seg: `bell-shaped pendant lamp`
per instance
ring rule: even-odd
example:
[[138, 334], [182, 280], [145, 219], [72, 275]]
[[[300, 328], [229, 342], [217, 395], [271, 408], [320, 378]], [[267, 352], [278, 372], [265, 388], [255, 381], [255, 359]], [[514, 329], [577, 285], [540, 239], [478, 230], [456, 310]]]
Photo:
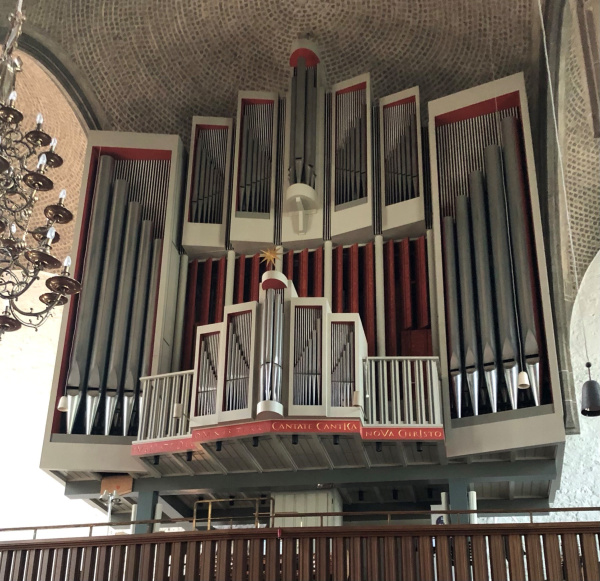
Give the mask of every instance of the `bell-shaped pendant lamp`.
[[600, 383], [591, 379], [591, 364], [589, 361], [586, 365], [588, 371], [589, 379], [583, 384], [582, 391], [582, 409], [581, 411], [582, 415], [593, 417], [600, 416]]

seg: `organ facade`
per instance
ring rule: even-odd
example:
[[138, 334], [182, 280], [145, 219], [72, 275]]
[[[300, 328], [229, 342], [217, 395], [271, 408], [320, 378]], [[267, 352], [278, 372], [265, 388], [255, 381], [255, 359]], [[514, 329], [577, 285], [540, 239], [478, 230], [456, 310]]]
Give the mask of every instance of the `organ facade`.
[[[184, 475], [198, 479], [189, 489], [208, 489], [223, 498], [232, 490], [220, 481], [211, 488], [215, 475], [274, 474], [256, 487], [263, 493], [293, 488], [280, 474], [307, 471], [300, 490], [311, 490], [328, 479], [316, 470], [361, 469], [340, 486], [344, 503], [352, 504], [359, 489], [384, 502], [433, 504], [458, 482], [465, 491], [450, 502], [459, 509], [473, 490], [483, 504], [509, 506], [516, 497], [550, 503], [558, 485], [565, 434], [527, 100], [521, 73], [423, 104], [417, 87], [398, 87], [399, 93], [374, 99], [369, 74], [329, 85], [316, 46], [299, 40], [291, 50], [289, 89], [283, 93], [240, 91], [235, 118], [193, 117], [188, 158], [175, 136], [90, 132], [75, 240], [75, 273], [84, 289], [65, 309], [41, 465], [68, 483], [106, 473], [128, 473], [137, 481], [156, 479], [156, 491], [180, 497], [183, 489], [168, 487], [169, 478]], [[413, 492], [398, 493], [398, 468]], [[62, 396], [67, 396], [66, 411], [56, 409]], [[532, 461], [545, 469], [534, 474]]]

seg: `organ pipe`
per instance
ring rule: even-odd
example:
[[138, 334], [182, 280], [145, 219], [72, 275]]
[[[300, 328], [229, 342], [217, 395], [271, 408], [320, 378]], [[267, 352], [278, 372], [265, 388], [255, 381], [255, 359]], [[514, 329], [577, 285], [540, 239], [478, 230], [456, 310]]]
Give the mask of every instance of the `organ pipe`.
[[486, 180], [489, 204], [490, 226], [494, 277], [498, 314], [498, 325], [500, 341], [500, 355], [503, 362], [505, 379], [509, 394], [510, 402], [513, 409], [517, 409], [517, 397], [518, 361], [519, 357], [515, 307], [515, 298], [513, 293], [512, 276], [504, 188], [501, 149], [498, 145], [490, 145], [485, 150], [485, 158]]
[[137, 421], [136, 417], [138, 412], [137, 400], [139, 395], [139, 382], [143, 353], [143, 342], [145, 326], [151, 268], [152, 246], [153, 222], [143, 220], [141, 229], [135, 276], [135, 286], [133, 294], [133, 301], [127, 348], [127, 356], [125, 360], [125, 370], [123, 382], [123, 408], [122, 412], [123, 426], [123, 435], [134, 435]]
[[119, 291], [115, 308], [115, 322], [111, 347], [107, 380], [107, 407], [105, 419], [105, 435], [109, 435], [115, 419], [122, 392], [126, 353], [131, 312], [138, 249], [139, 235], [141, 224], [141, 208], [139, 203], [131, 202], [128, 209], [126, 232], [120, 276]]
[[443, 220], [444, 254], [445, 276], [446, 287], [447, 323], [450, 329], [449, 342], [449, 369], [453, 385], [457, 415], [460, 419], [462, 413], [462, 387], [463, 355], [459, 314], [460, 310], [459, 305], [458, 280], [459, 280], [456, 253], [456, 237], [454, 229], [454, 222], [451, 216], [445, 216]]
[[480, 360], [479, 347], [480, 343], [476, 317], [477, 304], [475, 300], [474, 279], [471, 244], [471, 232], [469, 200], [466, 196], [457, 196], [456, 201], [456, 225], [458, 245], [458, 259], [461, 314], [463, 333], [463, 355], [466, 374], [474, 415], [479, 415], [479, 370]]
[[482, 362], [488, 394], [493, 412], [497, 412], [498, 368], [498, 358], [495, 329], [489, 244], [489, 225], [487, 214], [483, 174], [480, 170], [470, 173], [469, 179], [474, 249], [475, 277], [477, 284], [477, 302], [478, 306]]
[[530, 261], [529, 257], [531, 241], [528, 236], [528, 211], [525, 187], [526, 179], [523, 166], [518, 120], [511, 116], [503, 119], [501, 123], [506, 181], [507, 206], [510, 223], [510, 238], [513, 250], [512, 255], [514, 268], [515, 286], [518, 310], [518, 321], [524, 358], [529, 374], [535, 405], [540, 404], [539, 381], [539, 347], [534, 312], [533, 300], [535, 289], [532, 281]]
[[115, 180], [111, 215], [106, 244], [107, 245], [103, 267], [103, 275], [97, 314], [97, 322], [94, 329], [91, 361], [88, 379], [86, 414], [86, 433], [89, 435], [97, 424], [100, 416], [104, 413], [104, 397], [106, 389], [106, 379], [110, 341], [112, 333], [121, 259], [121, 254], [128, 200], [128, 183], [123, 180]]
[[86, 252], [82, 280], [82, 291], [79, 298], [77, 323], [75, 329], [66, 389], [69, 400], [67, 419], [68, 434], [72, 432], [76, 424], [85, 412], [86, 401], [85, 397], [91, 350], [92, 333], [96, 317], [96, 311], [101, 283], [103, 259], [106, 245], [106, 231], [108, 226], [110, 206], [112, 195], [111, 185], [114, 166], [114, 160], [111, 156], [102, 155], [99, 161], [94, 191], [92, 216], [86, 248]]

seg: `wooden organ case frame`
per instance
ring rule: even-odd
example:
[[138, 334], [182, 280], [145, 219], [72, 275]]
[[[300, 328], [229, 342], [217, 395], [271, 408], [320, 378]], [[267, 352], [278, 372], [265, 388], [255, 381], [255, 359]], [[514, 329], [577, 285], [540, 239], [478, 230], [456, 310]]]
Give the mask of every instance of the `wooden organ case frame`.
[[[518, 73], [429, 103], [429, 124], [434, 242], [434, 271], [436, 286], [443, 405], [445, 421], [447, 456], [451, 457], [554, 444], [561, 450], [565, 438], [561, 394], [554, 336], [542, 226], [536, 178], [528, 105], [523, 74]], [[522, 180], [525, 192], [529, 192], [531, 239], [533, 243], [529, 254], [532, 268], [537, 270], [537, 282], [532, 269], [532, 288], [537, 283], [539, 298], [538, 310], [539, 332], [545, 339], [544, 347], [540, 346], [540, 355], [545, 347], [545, 367], [543, 371], [549, 390], [544, 401], [538, 401], [536, 406], [516, 408], [466, 417], [453, 418], [451, 412], [451, 393], [453, 388], [448, 351], [451, 342], [446, 332], [450, 332], [448, 298], [446, 290], [445, 269], [450, 268], [445, 262], [445, 254], [442, 201], [443, 178], [447, 183], [458, 176], [465, 155], [486, 143], [497, 143], [479, 132], [469, 134], [476, 146], [470, 145], [466, 139], [458, 143], [447, 137], [441, 139], [439, 129], [442, 125], [495, 114], [498, 128], [509, 107], [517, 111], [519, 131], [522, 135]], [[455, 168], [452, 176], [442, 176], [443, 151], [448, 151], [450, 167]], [[461, 196], [454, 192], [450, 195], [456, 207]], [[471, 186], [466, 171], [462, 178], [467, 187]], [[502, 370], [503, 360], [500, 355], [498, 368]], [[490, 250], [488, 255], [491, 263], [494, 256]], [[472, 307], [479, 309], [477, 301]], [[484, 206], [492, 198], [487, 197]], [[506, 204], [506, 213], [511, 211]], [[485, 385], [483, 378], [479, 386]], [[462, 328], [464, 320], [457, 327]]]
[[182, 245], [190, 259], [220, 256], [225, 250], [226, 245], [227, 215], [231, 173], [233, 126], [233, 119], [228, 118], [193, 116], [192, 125], [183, 221]]
[[[418, 86], [379, 99], [379, 114], [380, 166], [375, 171], [380, 171], [381, 195], [380, 201], [382, 220], [382, 234], [387, 240], [422, 235], [425, 231], [424, 189], [420, 99]], [[396, 173], [403, 165], [407, 168], [400, 177], [404, 180], [403, 186], [408, 181], [405, 177], [408, 171], [410, 189], [405, 187], [397, 188], [391, 183], [392, 171], [396, 168]], [[406, 108], [408, 116], [401, 113], [395, 117], [404, 125], [398, 128], [399, 123], [385, 123], [395, 108]], [[393, 144], [402, 141], [402, 147], [398, 147], [398, 155], [394, 157]], [[401, 158], [400, 165], [390, 158]]]
[[[330, 209], [331, 237], [334, 244], [345, 244], [369, 241], [372, 237], [373, 158], [372, 139], [371, 83], [369, 72], [336, 84], [332, 87], [331, 192]], [[354, 104], [350, 101], [345, 107], [346, 116], [342, 117], [344, 110], [340, 105], [344, 95], [364, 93], [364, 139], [359, 148], [356, 144], [346, 145], [341, 149], [343, 139], [348, 140], [351, 136], [351, 117], [357, 107], [362, 108], [362, 103]], [[361, 190], [358, 196], [352, 196], [351, 191], [356, 180], [359, 180]], [[341, 136], [342, 123], [348, 130], [345, 135]], [[359, 170], [357, 164], [361, 165], [360, 177], [355, 177]]]
[[[150, 333], [145, 333], [150, 339], [149, 375], [171, 372], [178, 283], [179, 255], [182, 204], [183, 146], [178, 136], [97, 131], [90, 131], [83, 169], [83, 176], [73, 240], [74, 276], [86, 284], [82, 278], [85, 256], [91, 251], [86, 247], [90, 241], [96, 176], [99, 171], [101, 156], [111, 156], [117, 161], [168, 161], [168, 172], [164, 175], [165, 199], [149, 197], [147, 203], [159, 203], [159, 214], [164, 216], [161, 245], [157, 256], [155, 308], [152, 318], [154, 326]], [[131, 456], [131, 436], [88, 436], [84, 434], [60, 434], [61, 413], [57, 411], [57, 404], [65, 389], [79, 305], [79, 300], [71, 300], [63, 312], [40, 466], [43, 470], [142, 472], [146, 469], [139, 459]], [[113, 184], [115, 195], [117, 185]]]
[[[252, 254], [274, 243], [278, 123], [279, 94], [272, 92], [240, 91], [238, 97], [236, 124], [236, 135], [233, 166], [233, 184], [231, 196], [230, 229], [230, 241], [237, 254]], [[268, 111], [257, 111], [253, 120], [249, 108], [253, 106], [263, 106]], [[257, 177], [262, 181], [260, 194], [256, 192]], [[259, 219], [260, 227], [256, 226]]]

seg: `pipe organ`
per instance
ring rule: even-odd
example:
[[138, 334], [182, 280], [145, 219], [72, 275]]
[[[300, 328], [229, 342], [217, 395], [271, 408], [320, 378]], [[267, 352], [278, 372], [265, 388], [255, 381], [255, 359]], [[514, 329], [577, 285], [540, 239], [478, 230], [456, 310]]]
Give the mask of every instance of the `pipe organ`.
[[448, 381], [448, 402], [452, 418], [519, 411], [525, 408], [541, 408], [538, 413], [553, 414], [561, 405], [550, 305], [547, 294], [540, 291], [548, 285], [533, 159], [533, 153], [523, 75], [514, 76], [430, 103], [429, 131], [433, 194], [433, 226], [436, 250], [437, 307], [440, 325], [440, 347], [444, 380]]
[[[190, 428], [292, 417], [365, 418], [365, 408], [374, 418], [433, 417], [433, 411], [412, 414], [409, 404], [434, 406], [438, 382], [436, 356], [440, 357], [448, 456], [459, 456], [465, 448], [487, 451], [504, 449], [500, 429], [538, 418], [539, 427], [559, 425], [561, 405], [545, 264], [528, 116], [522, 76], [515, 76], [429, 103], [429, 133], [423, 136], [418, 86], [373, 101], [368, 73], [328, 87], [323, 64], [310, 41], [297, 41], [290, 59], [290, 81], [288, 93], [240, 91], [236, 118], [193, 117], [185, 194], [180, 184], [182, 147], [175, 137], [101, 133], [91, 133], [79, 218], [75, 275], [83, 278], [83, 292], [71, 302], [64, 323], [54, 396], [68, 395], [69, 410], [61, 424], [57, 415], [53, 431], [79, 435], [136, 436], [141, 421], [148, 436], [158, 424], [178, 430], [182, 423], [152, 420], [153, 406], [168, 414], [162, 393], [188, 394], [183, 405]], [[159, 373], [184, 373], [184, 379], [152, 381]], [[486, 439], [474, 429], [488, 419], [491, 428]], [[261, 257], [261, 251], [275, 253], [270, 269]], [[426, 375], [413, 359], [427, 357]], [[364, 382], [378, 402], [365, 401]], [[387, 369], [404, 374], [387, 378]]]
[[191, 419], [191, 426], [213, 425], [226, 421], [277, 418], [285, 415], [324, 417], [328, 416], [357, 417], [360, 412], [356, 393], [362, 394], [362, 362], [367, 353], [366, 339], [358, 314], [332, 314], [327, 301], [322, 298], [299, 298], [292, 283], [279, 271], [266, 271], [262, 276], [259, 301], [225, 307], [224, 323], [200, 326], [197, 330], [195, 366], [194, 370], [195, 402], [191, 405], [196, 414]]

